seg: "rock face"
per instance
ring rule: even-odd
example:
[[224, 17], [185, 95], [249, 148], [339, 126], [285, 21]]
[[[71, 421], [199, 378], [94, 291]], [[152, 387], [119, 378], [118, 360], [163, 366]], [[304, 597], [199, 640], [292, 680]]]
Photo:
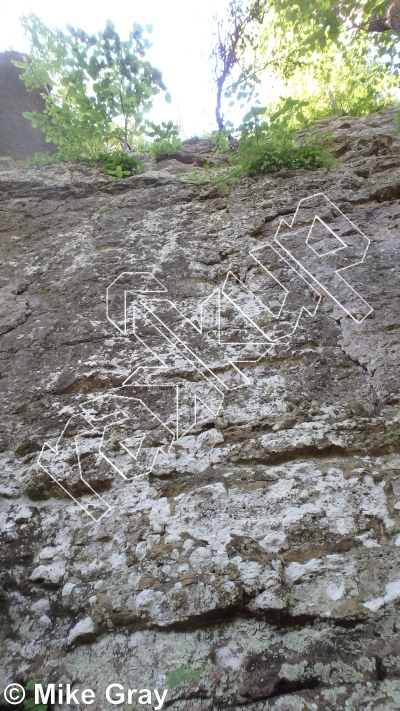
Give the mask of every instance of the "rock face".
[[33, 129], [30, 122], [21, 114], [26, 111], [43, 111], [45, 103], [38, 90], [28, 92], [20, 78], [21, 70], [14, 66], [13, 60], [21, 61], [25, 55], [15, 51], [7, 51], [0, 54], [0, 155], [9, 156], [16, 160], [22, 160], [37, 152], [52, 152], [55, 148], [54, 144], [45, 142], [45, 138], [39, 129]]
[[[399, 425], [393, 410], [399, 402], [400, 339], [400, 140], [393, 138], [395, 109], [389, 107], [366, 118], [331, 118], [321, 125], [332, 134], [340, 161], [327, 170], [287, 172], [240, 180], [222, 195], [200, 167], [203, 185], [189, 181], [194, 164], [201, 165], [209, 146], [192, 140], [183, 152], [146, 166], [145, 174], [114, 182], [90, 166], [59, 166], [3, 171], [0, 175], [2, 245], [0, 339], [2, 535], [1, 685], [37, 678], [96, 690], [94, 709], [112, 708], [103, 698], [106, 685], [166, 690], [168, 708], [185, 709], [398, 709], [400, 704], [400, 546], [400, 459], [394, 438]], [[141, 708], [125, 701], [119, 708]]]

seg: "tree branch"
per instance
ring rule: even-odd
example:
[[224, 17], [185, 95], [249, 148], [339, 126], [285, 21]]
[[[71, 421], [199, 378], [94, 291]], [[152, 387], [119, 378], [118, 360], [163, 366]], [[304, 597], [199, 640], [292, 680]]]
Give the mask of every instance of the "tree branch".
[[385, 15], [381, 16], [374, 14], [372, 14], [368, 20], [357, 25], [353, 25], [353, 29], [362, 30], [368, 32], [385, 32], [390, 31], [400, 37], [400, 3], [398, 0], [394, 0], [387, 8]]

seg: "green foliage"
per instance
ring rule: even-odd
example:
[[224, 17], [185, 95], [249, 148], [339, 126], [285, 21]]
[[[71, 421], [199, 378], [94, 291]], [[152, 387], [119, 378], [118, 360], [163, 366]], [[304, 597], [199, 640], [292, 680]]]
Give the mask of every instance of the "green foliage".
[[231, 151], [229, 140], [223, 136], [222, 141], [218, 142], [218, 131], [210, 135], [217, 153], [225, 153], [228, 157], [228, 166], [206, 166], [207, 174], [195, 172], [188, 176], [190, 182], [201, 184], [205, 182], [211, 182], [217, 185], [222, 194], [228, 191], [230, 186], [243, 175], [255, 176], [259, 174], [276, 172], [283, 168], [294, 170], [301, 168], [310, 170], [322, 167], [329, 167], [335, 162], [332, 156], [332, 143], [329, 135], [310, 130], [302, 139], [297, 138], [299, 130], [307, 121], [303, 111], [305, 102], [289, 98], [282, 100], [279, 110], [269, 113], [265, 107], [257, 106], [251, 108], [243, 118], [243, 123], [239, 128], [240, 134], [237, 155]]
[[210, 139], [212, 143], [212, 151], [217, 154], [229, 154], [231, 149], [230, 142], [230, 138], [232, 134], [234, 127], [231, 122], [226, 122], [223, 128], [219, 131], [214, 131], [207, 135], [206, 137]]
[[187, 670], [183, 668], [178, 668], [173, 670], [166, 672], [166, 680], [169, 688], [173, 688], [190, 680], [194, 678], [198, 677], [202, 674], [202, 670], [200, 669]]
[[51, 154], [47, 152], [38, 152], [30, 156], [27, 156], [25, 160], [26, 164], [32, 166], [40, 166], [60, 162], [61, 160], [59, 154]]
[[102, 164], [105, 173], [117, 179], [121, 179], [127, 176], [135, 175], [143, 171], [143, 166], [140, 160], [137, 156], [128, 156], [127, 154], [120, 151], [121, 152], [105, 153], [101, 153], [96, 157], [96, 161]]
[[[48, 703], [44, 704], [42, 703], [36, 704], [34, 697], [35, 684], [40, 684], [45, 687], [45, 681], [38, 678], [34, 678], [28, 682], [25, 688], [26, 695], [22, 705], [23, 711], [47, 711], [48, 707]], [[12, 708], [13, 707], [3, 699], [0, 702], [0, 706], [4, 706], [8, 708]]]
[[[41, 703], [35, 704], [34, 696], [30, 696], [25, 698], [24, 705], [24, 711], [32, 710], [33, 711], [47, 711], [48, 707], [47, 703], [45, 704]], [[34, 692], [35, 688], [35, 684], [40, 684], [45, 687], [45, 681], [38, 679], [40, 678], [36, 678], [29, 681], [26, 687], [26, 692]]]
[[128, 134], [128, 142], [131, 149], [133, 151], [137, 154], [145, 153], [149, 153], [149, 142], [146, 138], [144, 134], [144, 128], [140, 131], [136, 132], [132, 132]]
[[[116, 179], [120, 179], [143, 172], [143, 166], [138, 156], [129, 156], [125, 153], [121, 151], [116, 151], [109, 153], [102, 151], [90, 158], [79, 158], [84, 162], [93, 162], [101, 164], [105, 173]], [[37, 153], [32, 156], [27, 157], [26, 161], [29, 165], [38, 166], [72, 160], [68, 157], [68, 151], [61, 150], [57, 153], [52, 155], [47, 153]]]
[[279, 95], [305, 101], [303, 112], [308, 123], [328, 115], [337, 114], [361, 115], [369, 113], [389, 103], [393, 103], [399, 89], [398, 80], [400, 61], [398, 54], [399, 37], [392, 32], [370, 32], [370, 18], [385, 16], [390, 4], [388, 0], [376, 4], [367, 0], [343, 0], [339, 3], [321, 0], [271, 0], [263, 5], [264, 12], [262, 23], [253, 23], [247, 38], [247, 53], [243, 52], [239, 73], [234, 76], [230, 86], [224, 88], [224, 96], [231, 107], [239, 105], [242, 109], [255, 105], [256, 91], [260, 94], [262, 103], [268, 103], [270, 112], [280, 106]]
[[205, 172], [200, 173], [199, 170], [195, 170], [187, 176], [189, 182], [200, 185], [208, 183], [211, 183], [217, 187], [221, 195], [224, 195], [229, 192], [230, 186], [236, 183], [241, 173], [237, 160], [232, 158], [229, 165], [225, 167], [217, 167], [208, 163], [204, 166]]
[[285, 137], [276, 132], [272, 132], [270, 137], [266, 141], [261, 143], [252, 137], [240, 145], [241, 161], [241, 170], [251, 176], [261, 173], [269, 173], [276, 172], [285, 167], [293, 170], [303, 168], [310, 170], [332, 165], [332, 159], [322, 136], [304, 140], [300, 146], [296, 146], [294, 141], [289, 134]]
[[178, 150], [181, 146], [181, 140], [179, 136], [179, 126], [170, 121], [168, 122], [163, 122], [158, 125], [151, 122], [147, 123], [150, 129], [146, 131], [146, 135], [154, 139], [148, 147], [150, 154], [155, 158], [159, 155], [171, 151]]
[[253, 175], [260, 173], [276, 172], [284, 167], [294, 170], [300, 168], [313, 169], [323, 166], [331, 166], [332, 160], [329, 143], [329, 137], [316, 133], [307, 135], [299, 144], [297, 138], [298, 128], [306, 121], [302, 111], [304, 102], [288, 98], [277, 111], [268, 115], [265, 107], [254, 107], [244, 116], [238, 150], [240, 167], [238, 172]]
[[194, 170], [187, 174], [186, 176], [186, 180], [190, 183], [198, 185], [203, 185], [210, 181], [209, 177], [203, 173], [200, 173], [198, 169], [194, 169]]
[[[253, 60], [249, 65], [242, 61], [240, 71], [229, 88], [225, 88], [225, 98], [230, 100], [230, 106], [249, 107], [241, 125], [236, 175], [278, 171], [283, 167], [294, 169], [301, 167], [311, 169], [332, 164], [331, 150], [329, 138], [308, 130], [308, 136], [300, 142], [297, 137], [298, 128], [311, 127], [316, 120], [331, 115], [360, 115], [370, 113], [389, 103], [393, 103], [398, 92], [398, 69], [400, 65], [395, 49], [397, 37], [392, 33], [370, 32], [370, 21], [374, 14], [382, 17], [387, 13], [388, 1], [375, 6], [367, 0], [360, 4], [354, 0], [344, 0], [339, 4], [323, 0], [273, 0], [265, 6], [262, 25], [253, 24], [247, 47], [253, 51]], [[216, 136], [215, 152], [229, 152], [226, 136], [220, 131]], [[269, 106], [261, 106], [259, 97]], [[400, 113], [397, 118], [400, 132]]]
[[354, 45], [359, 42], [360, 51], [367, 55], [372, 48], [383, 60], [390, 71], [397, 58], [397, 47], [398, 37], [392, 32], [368, 32], [369, 20], [372, 15], [384, 17], [391, 0], [378, 1], [372, 0], [342, 0], [338, 3], [327, 0], [299, 0], [295, 3], [290, 0], [273, 0], [269, 5], [259, 40], [265, 51], [270, 45], [272, 35], [276, 44], [283, 41], [287, 44], [293, 57], [298, 61], [302, 61], [316, 51], [321, 54], [331, 42], [340, 47]]
[[[105, 149], [128, 149], [127, 135], [143, 123], [144, 115], [152, 106], [153, 97], [161, 90], [165, 91], [161, 72], [145, 60], [146, 51], [151, 45], [145, 34], [144, 28], [135, 23], [127, 41], [122, 41], [116, 32], [113, 23], [108, 20], [104, 31], [92, 36], [79, 29], [68, 26], [68, 33], [48, 28], [36, 15], [22, 18], [23, 25], [31, 44], [31, 61], [15, 62], [23, 69], [22, 78], [28, 89], [40, 88], [47, 105], [41, 115], [35, 111], [23, 114], [31, 121], [33, 128], [38, 128], [46, 135], [46, 141], [51, 141], [62, 148], [67, 159], [92, 158]], [[151, 26], [147, 26], [147, 32], [151, 31]], [[168, 92], [165, 100], [170, 101]]]
[[215, 26], [213, 46], [210, 57], [214, 65], [214, 78], [216, 89], [216, 106], [215, 113], [219, 131], [224, 128], [224, 118], [221, 107], [223, 93], [226, 89], [226, 82], [236, 68], [241, 66], [249, 48], [254, 48], [254, 34], [251, 30], [255, 23], [262, 24], [265, 12], [263, 0], [229, 0], [224, 21], [214, 15]]
[[282, 94], [304, 102], [302, 111], [307, 122], [311, 122], [329, 115], [359, 115], [368, 114], [393, 101], [393, 97], [396, 85], [396, 77], [388, 72], [383, 64], [373, 61], [372, 55], [366, 56], [359, 53], [357, 47], [347, 47], [341, 50], [331, 43], [324, 53], [315, 53], [309, 57], [307, 63], [300, 65], [290, 78], [282, 83], [279, 88]]

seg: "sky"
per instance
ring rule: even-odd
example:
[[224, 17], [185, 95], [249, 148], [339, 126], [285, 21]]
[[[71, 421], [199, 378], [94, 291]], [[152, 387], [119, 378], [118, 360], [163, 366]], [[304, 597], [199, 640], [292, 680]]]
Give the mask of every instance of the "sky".
[[23, 14], [35, 13], [49, 26], [65, 29], [67, 23], [91, 33], [104, 29], [107, 18], [111, 19], [122, 39], [126, 40], [134, 22], [144, 25], [152, 24], [154, 29], [150, 38], [153, 44], [147, 55], [148, 60], [163, 72], [163, 80], [172, 96], [172, 104], [168, 105], [162, 96], [156, 97], [154, 107], [149, 117], [156, 122], [172, 120], [182, 125], [182, 134], [185, 139], [215, 129], [215, 94], [212, 84], [212, 66], [209, 56], [212, 39], [212, 19], [215, 12], [223, 14], [229, 0], [203, 0], [199, 3], [188, 0], [128, 0], [122, 1], [100, 0], [91, 3], [84, 0], [69, 0], [62, 2], [51, 0], [0, 0], [0, 51], [11, 49], [24, 52], [29, 52], [29, 45], [24, 37], [19, 18]]

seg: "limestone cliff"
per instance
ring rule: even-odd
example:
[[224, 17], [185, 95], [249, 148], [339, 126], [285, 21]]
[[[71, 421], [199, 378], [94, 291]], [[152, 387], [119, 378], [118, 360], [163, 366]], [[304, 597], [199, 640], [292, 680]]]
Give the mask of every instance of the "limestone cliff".
[[[332, 133], [339, 162], [328, 169], [291, 171], [240, 180], [223, 195], [212, 183], [194, 184], [188, 177], [196, 164], [204, 179], [209, 143], [192, 139], [181, 152], [146, 167], [145, 174], [114, 182], [90, 165], [64, 165], [1, 171], [0, 337], [2, 546], [1, 686], [34, 678], [91, 687], [100, 694], [111, 681], [143, 688], [168, 688], [168, 709], [203, 709], [398, 709], [400, 705], [400, 518], [400, 455], [385, 435], [398, 427], [393, 410], [399, 403], [400, 347], [400, 141], [394, 137], [394, 109], [390, 107], [368, 117], [326, 119], [322, 128]], [[306, 244], [295, 241], [309, 227], [309, 268], [304, 263]], [[280, 248], [274, 252], [274, 237], [282, 219]], [[346, 271], [347, 286], [338, 281], [337, 265]], [[112, 708], [99, 697], [91, 709]]]

